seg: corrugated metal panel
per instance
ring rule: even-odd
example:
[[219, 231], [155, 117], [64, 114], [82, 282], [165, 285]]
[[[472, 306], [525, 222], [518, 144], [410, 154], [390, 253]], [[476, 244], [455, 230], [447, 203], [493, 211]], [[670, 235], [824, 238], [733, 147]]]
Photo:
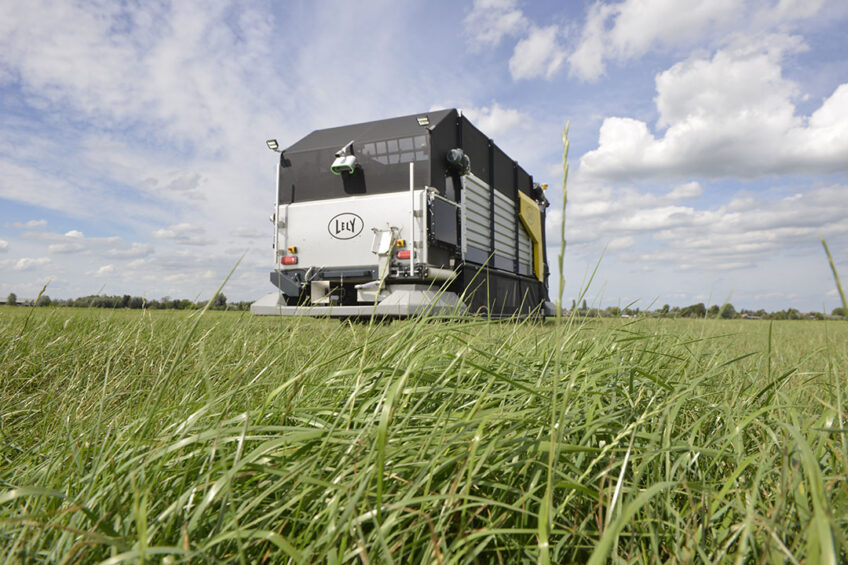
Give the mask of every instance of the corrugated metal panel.
[[515, 226], [516, 215], [515, 204], [509, 198], [499, 191], [494, 191], [495, 212], [494, 216], [495, 222], [495, 252], [506, 258], [510, 258], [508, 270], [513, 270], [514, 266], [511, 264], [514, 260], [516, 253]]
[[[516, 240], [516, 205], [503, 193], [494, 191], [494, 226], [495, 254], [493, 258], [495, 267], [513, 271], [516, 254], [519, 259], [519, 274], [531, 275], [533, 261], [532, 242], [523, 225], [518, 224], [518, 236]], [[466, 176], [462, 198], [464, 207], [464, 239], [467, 250], [472, 247], [478, 250], [490, 250], [491, 241], [490, 222], [490, 192], [487, 184], [472, 174]]]
[[519, 224], [518, 235], [519, 233], [518, 243], [519, 265], [519, 272], [522, 274], [531, 274], [532, 256], [532, 242], [523, 225]]
[[464, 188], [462, 192], [462, 199], [465, 209], [465, 220], [464, 231], [467, 245], [486, 250], [490, 249], [490, 202], [488, 185], [473, 175], [467, 175], [465, 179]]

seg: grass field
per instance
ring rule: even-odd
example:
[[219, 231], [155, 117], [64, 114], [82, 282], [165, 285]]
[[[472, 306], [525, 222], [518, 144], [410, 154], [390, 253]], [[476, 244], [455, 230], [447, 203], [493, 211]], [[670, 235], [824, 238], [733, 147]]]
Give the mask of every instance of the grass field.
[[848, 413], [848, 324], [835, 322], [774, 322], [699, 320], [567, 320], [562, 324], [406, 321], [370, 326], [319, 320], [256, 319], [246, 314], [2, 308], [0, 316], [0, 554], [6, 562], [322, 562], [419, 563], [608, 562], [845, 562], [848, 525]]

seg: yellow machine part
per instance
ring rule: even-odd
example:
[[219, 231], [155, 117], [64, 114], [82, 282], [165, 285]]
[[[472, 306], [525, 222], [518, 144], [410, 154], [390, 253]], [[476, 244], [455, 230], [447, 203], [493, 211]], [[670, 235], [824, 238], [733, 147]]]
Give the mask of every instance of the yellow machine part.
[[541, 214], [538, 203], [530, 197], [519, 191], [519, 199], [520, 203], [519, 216], [533, 244], [533, 257], [534, 269], [536, 276], [540, 282], [544, 282], [544, 271], [543, 234], [542, 229]]

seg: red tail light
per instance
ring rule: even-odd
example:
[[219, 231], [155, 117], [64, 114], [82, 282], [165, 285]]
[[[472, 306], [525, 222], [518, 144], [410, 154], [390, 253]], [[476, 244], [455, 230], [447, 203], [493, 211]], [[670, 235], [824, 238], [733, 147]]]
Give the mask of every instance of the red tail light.
[[403, 250], [398, 250], [396, 255], [398, 259], [405, 260], [407, 260], [411, 258], [411, 250], [409, 249], [401, 249]]
[[295, 265], [299, 262], [297, 256], [290, 255], [288, 256], [284, 256], [282, 259], [282, 264], [287, 265]]

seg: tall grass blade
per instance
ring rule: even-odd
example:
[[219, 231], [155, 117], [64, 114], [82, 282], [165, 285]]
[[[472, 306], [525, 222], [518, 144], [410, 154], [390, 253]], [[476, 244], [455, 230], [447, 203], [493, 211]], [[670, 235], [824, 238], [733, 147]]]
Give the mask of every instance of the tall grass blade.
[[827, 256], [834, 278], [841, 301], [843, 309], [843, 314], [845, 319], [848, 320], [848, 300], [847, 300], [834, 262], [828, 246], [824, 238], [820, 238]]
[[556, 315], [557, 320], [561, 319], [562, 315], [562, 299], [564, 291], [565, 282], [564, 273], [564, 258], [566, 246], [565, 230], [567, 197], [567, 180], [569, 167], [567, 159], [570, 145], [568, 138], [568, 134], [570, 122], [566, 122], [562, 136], [563, 149], [562, 160], [563, 177], [562, 182], [562, 201], [560, 231], [560, 252], [558, 256], [559, 283], [558, 296], [556, 306], [557, 310]]

